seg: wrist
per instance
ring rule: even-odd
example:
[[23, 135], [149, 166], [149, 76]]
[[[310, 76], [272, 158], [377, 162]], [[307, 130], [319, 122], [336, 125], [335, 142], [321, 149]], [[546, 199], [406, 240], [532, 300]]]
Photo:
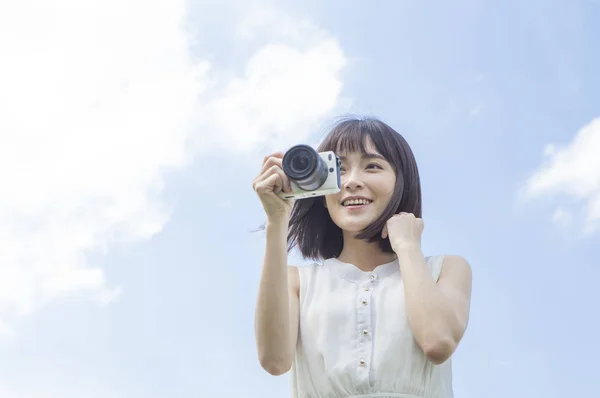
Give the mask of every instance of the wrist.
[[421, 250], [421, 246], [417, 243], [404, 243], [400, 244], [392, 245], [392, 248], [398, 257], [399, 259], [411, 257], [415, 254], [422, 254]]
[[289, 225], [289, 217], [286, 215], [282, 215], [278, 216], [271, 216], [267, 218], [266, 224], [266, 228], [269, 229], [283, 229], [287, 230], [287, 229]]

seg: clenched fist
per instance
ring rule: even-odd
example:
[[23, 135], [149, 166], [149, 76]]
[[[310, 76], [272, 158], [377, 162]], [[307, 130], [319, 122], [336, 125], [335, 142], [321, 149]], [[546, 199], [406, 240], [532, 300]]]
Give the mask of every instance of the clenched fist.
[[423, 220], [414, 216], [412, 213], [406, 213], [402, 213], [396, 214], [388, 220], [382, 231], [382, 238], [385, 238], [389, 236], [390, 243], [393, 250], [397, 253], [400, 251], [415, 248], [421, 249], [421, 237], [424, 227]]

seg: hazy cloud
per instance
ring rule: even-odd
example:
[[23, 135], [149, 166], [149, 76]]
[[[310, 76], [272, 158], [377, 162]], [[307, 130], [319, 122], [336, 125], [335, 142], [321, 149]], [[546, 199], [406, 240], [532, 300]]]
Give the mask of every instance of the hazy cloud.
[[[536, 197], [542, 195], [554, 195], [566, 197], [582, 202], [585, 207], [586, 221], [586, 229], [590, 232], [595, 229], [600, 221], [600, 118], [596, 118], [579, 130], [571, 142], [565, 146], [547, 145], [544, 151], [544, 161], [530, 177], [525, 188], [525, 194], [529, 197]], [[564, 221], [565, 211], [561, 207], [554, 217]]]
[[[104, 304], [115, 298], [120, 290], [111, 286], [102, 270], [88, 262], [87, 253], [107, 250], [113, 243], [148, 239], [162, 229], [170, 216], [160, 197], [164, 183], [161, 174], [165, 169], [183, 167], [196, 151], [218, 147], [246, 152], [260, 145], [289, 141], [293, 134], [307, 135], [313, 125], [336, 108], [342, 85], [339, 74], [346, 61], [336, 40], [306, 22], [288, 26], [298, 37], [282, 32], [273, 18], [263, 18], [242, 28], [246, 35], [263, 30], [251, 39], [260, 41], [256, 51], [249, 57], [241, 75], [226, 78], [209, 62], [190, 53], [190, 39], [183, 29], [186, 16], [185, 1], [41, 1], [5, 2], [0, 7], [2, 63], [0, 67], [0, 271], [0, 333], [10, 335], [14, 322], [57, 297], [87, 292]], [[264, 32], [276, 35], [267, 40]]]
[[261, 43], [248, 61], [241, 75], [220, 83], [217, 78], [213, 78], [213, 89], [207, 91], [201, 118], [200, 148], [219, 148], [230, 151], [243, 152], [265, 147], [281, 149], [286, 146], [303, 140], [315, 131], [324, 119], [341, 109], [340, 100], [342, 86], [341, 72], [347, 61], [337, 40], [305, 20], [295, 20], [288, 16], [268, 9], [259, 9], [251, 12], [240, 24], [237, 37], [243, 42], [248, 41]]

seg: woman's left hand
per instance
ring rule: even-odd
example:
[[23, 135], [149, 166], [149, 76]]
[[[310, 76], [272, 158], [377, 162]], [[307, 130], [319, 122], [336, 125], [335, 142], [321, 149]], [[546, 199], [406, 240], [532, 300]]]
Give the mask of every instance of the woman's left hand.
[[392, 249], [396, 252], [413, 248], [421, 249], [421, 237], [424, 227], [423, 220], [414, 216], [414, 214], [401, 212], [403, 213], [396, 214], [388, 220], [382, 231], [382, 238], [389, 236], [390, 242]]

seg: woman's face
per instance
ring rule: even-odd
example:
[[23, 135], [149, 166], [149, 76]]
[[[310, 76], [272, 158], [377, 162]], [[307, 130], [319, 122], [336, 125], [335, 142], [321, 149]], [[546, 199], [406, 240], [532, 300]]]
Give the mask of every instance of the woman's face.
[[366, 153], [356, 152], [343, 152], [335, 153], [341, 158], [341, 189], [339, 193], [325, 196], [326, 205], [333, 222], [345, 232], [359, 232], [371, 224], [381, 215], [391, 199], [394, 191], [396, 180], [396, 174], [390, 164], [378, 152], [369, 138], [365, 145]]

